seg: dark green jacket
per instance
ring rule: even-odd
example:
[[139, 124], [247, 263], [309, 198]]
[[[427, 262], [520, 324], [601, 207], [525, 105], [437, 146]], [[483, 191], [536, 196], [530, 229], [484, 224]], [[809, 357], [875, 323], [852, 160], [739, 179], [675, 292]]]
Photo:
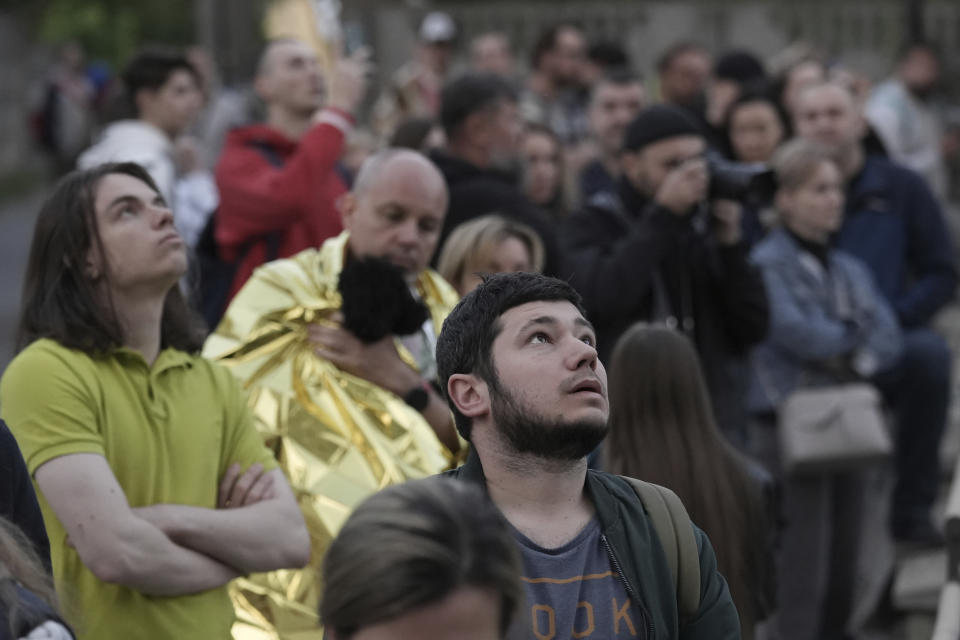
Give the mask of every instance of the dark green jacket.
[[[588, 469], [586, 484], [587, 490], [595, 506], [602, 530], [602, 539], [607, 546], [613, 566], [623, 578], [628, 592], [646, 624], [646, 634], [639, 636], [647, 640], [740, 640], [739, 619], [725, 580], [718, 571], [714, 552], [706, 535], [694, 525], [700, 559], [701, 587], [700, 610], [679, 630], [677, 598], [666, 557], [650, 521], [637, 495], [628, 483], [615, 475]], [[445, 474], [486, 487], [482, 466], [476, 454], [472, 451], [464, 465]]]

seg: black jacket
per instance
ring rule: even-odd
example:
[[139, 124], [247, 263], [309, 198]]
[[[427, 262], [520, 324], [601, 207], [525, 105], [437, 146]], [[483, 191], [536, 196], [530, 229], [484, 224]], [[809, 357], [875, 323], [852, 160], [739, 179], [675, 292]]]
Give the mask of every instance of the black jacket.
[[33, 545], [36, 552], [46, 568], [50, 571], [50, 554], [48, 537], [30, 475], [15, 439], [5, 423], [0, 419], [0, 497], [0, 516], [17, 526]]
[[731, 246], [718, 245], [706, 231], [697, 231], [695, 216], [679, 217], [642, 197], [622, 180], [619, 199], [604, 198], [566, 221], [561, 233], [561, 246], [565, 260], [561, 273], [582, 294], [589, 317], [597, 329], [601, 359], [607, 359], [620, 335], [634, 323], [641, 320], [674, 322], [691, 337], [699, 353], [719, 424], [728, 433], [740, 432], [746, 424], [745, 398], [746, 394], [745, 358], [750, 346], [763, 340], [768, 327], [768, 302], [761, 273], [749, 263], [747, 248], [743, 243]]
[[[655, 531], [637, 495], [627, 482], [615, 475], [588, 469], [586, 481], [586, 489], [596, 509], [602, 532], [602, 538], [621, 573], [627, 591], [645, 623], [645, 629], [639, 637], [643, 640], [740, 640], [740, 633], [738, 616], [725, 581], [717, 569], [715, 554], [705, 534], [694, 525], [694, 531], [700, 555], [701, 595], [699, 612], [680, 629], [676, 590], [667, 560]], [[465, 464], [445, 475], [474, 483], [486, 489], [485, 475], [478, 456], [472, 450]]]
[[[12, 609], [0, 608], [0, 640], [14, 640], [27, 637], [34, 631], [49, 623], [56, 623], [60, 628], [61, 634], [55, 637], [75, 637], [72, 632], [56, 611], [33, 592], [27, 589], [9, 577], [0, 578], [0, 589], [9, 589], [8, 592], [14, 599], [12, 603], [5, 603], [15, 608], [16, 618], [12, 635], [10, 621]], [[54, 637], [49, 633], [37, 634], [37, 637], [46, 638]]]
[[442, 152], [434, 152], [430, 157], [443, 174], [449, 190], [450, 199], [438, 248], [442, 247], [449, 234], [460, 224], [487, 214], [496, 213], [530, 226], [542, 239], [545, 252], [544, 274], [557, 275], [558, 251], [555, 224], [546, 213], [531, 203], [517, 187], [515, 176], [501, 170], [480, 168], [465, 161]]

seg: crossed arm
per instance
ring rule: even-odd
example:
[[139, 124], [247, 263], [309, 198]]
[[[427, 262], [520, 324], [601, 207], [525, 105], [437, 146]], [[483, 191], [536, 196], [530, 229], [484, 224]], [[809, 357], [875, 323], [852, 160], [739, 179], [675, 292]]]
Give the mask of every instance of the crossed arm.
[[289, 486], [279, 468], [263, 473], [262, 465], [256, 464], [242, 475], [238, 464], [234, 464], [226, 473], [220, 487], [218, 509], [172, 504], [161, 504], [135, 509], [134, 514], [154, 525], [177, 544], [212, 557], [245, 573], [304, 566], [310, 560], [310, 540], [300, 511]]
[[159, 505], [133, 510], [105, 458], [97, 454], [72, 454], [50, 460], [34, 471], [38, 486], [66, 530], [70, 542], [87, 568], [103, 581], [120, 584], [149, 595], [174, 596], [200, 592], [220, 586], [245, 573], [285, 567], [302, 567], [309, 559], [309, 537], [289, 487], [278, 469], [262, 475], [255, 468], [240, 476], [238, 467], [230, 468], [221, 487], [221, 503], [225, 503], [224, 485], [231, 482], [227, 496], [239, 498], [239, 507], [232, 501], [229, 509], [208, 509], [178, 505]]

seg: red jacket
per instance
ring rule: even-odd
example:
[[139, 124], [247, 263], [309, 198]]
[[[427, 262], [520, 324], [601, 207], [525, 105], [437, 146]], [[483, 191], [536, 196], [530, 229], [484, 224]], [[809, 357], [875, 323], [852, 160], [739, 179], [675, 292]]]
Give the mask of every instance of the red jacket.
[[[222, 259], [229, 261], [236, 260], [242, 247], [252, 240], [256, 241], [238, 268], [230, 293], [231, 299], [257, 267], [265, 262], [267, 249], [264, 234], [275, 231], [282, 231], [277, 258], [288, 257], [310, 247], [318, 247], [328, 238], [338, 235], [342, 230], [340, 215], [335, 206], [336, 201], [347, 189], [336, 170], [350, 122], [338, 112], [329, 111], [298, 142], [265, 125], [255, 125], [236, 129], [230, 132], [215, 171], [215, 177], [220, 196], [215, 237]], [[283, 163], [282, 167], [273, 166], [258, 146], [270, 148]]]

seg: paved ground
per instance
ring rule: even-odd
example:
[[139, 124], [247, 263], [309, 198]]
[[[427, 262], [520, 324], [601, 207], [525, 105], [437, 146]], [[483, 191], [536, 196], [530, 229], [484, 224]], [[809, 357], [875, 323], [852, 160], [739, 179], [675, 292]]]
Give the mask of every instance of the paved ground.
[[19, 312], [20, 294], [35, 217], [42, 200], [42, 192], [37, 194], [19, 199], [0, 205], [0, 372], [4, 369], [14, 353], [14, 345], [16, 325]]

